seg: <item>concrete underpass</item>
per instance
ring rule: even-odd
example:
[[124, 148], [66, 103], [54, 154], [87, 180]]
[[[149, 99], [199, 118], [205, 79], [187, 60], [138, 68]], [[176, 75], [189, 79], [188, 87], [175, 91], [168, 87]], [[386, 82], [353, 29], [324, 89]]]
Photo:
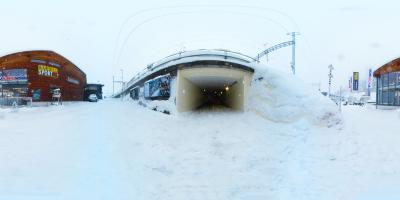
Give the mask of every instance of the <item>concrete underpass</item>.
[[216, 108], [221, 109], [229, 109], [243, 111], [247, 95], [251, 80], [252, 74], [251, 72], [235, 68], [226, 68], [223, 66], [195, 66], [197, 67], [179, 69], [177, 75], [177, 90], [176, 103], [178, 112], [183, 112], [201, 109], [212, 109]]

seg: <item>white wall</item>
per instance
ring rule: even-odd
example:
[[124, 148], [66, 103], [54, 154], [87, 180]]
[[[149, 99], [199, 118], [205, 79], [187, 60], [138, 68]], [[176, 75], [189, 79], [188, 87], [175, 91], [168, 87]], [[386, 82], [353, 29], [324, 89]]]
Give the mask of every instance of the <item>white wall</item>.
[[200, 106], [204, 100], [201, 90], [202, 89], [195, 85], [185, 78], [185, 72], [182, 72], [182, 70], [178, 70], [177, 81], [178, 79], [177, 85], [178, 88], [176, 92], [176, 98], [177, 108], [178, 112], [183, 112], [187, 111], [194, 110]]

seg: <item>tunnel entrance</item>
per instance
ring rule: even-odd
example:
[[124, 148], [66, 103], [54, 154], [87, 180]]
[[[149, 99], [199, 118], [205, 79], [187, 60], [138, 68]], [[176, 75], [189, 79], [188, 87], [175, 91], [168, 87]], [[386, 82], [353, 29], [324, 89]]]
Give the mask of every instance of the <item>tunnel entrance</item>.
[[251, 78], [251, 73], [243, 70], [218, 67], [199, 67], [197, 68], [191, 68], [178, 70], [178, 80], [177, 103], [177, 107], [179, 112], [199, 110], [205, 111], [228, 110], [244, 110], [244, 105], [245, 97]]
[[223, 110], [229, 108], [229, 107], [226, 102], [226, 95], [225, 90], [221, 89], [205, 88], [203, 90], [202, 88], [202, 93], [204, 100], [204, 102], [196, 109], [199, 110]]

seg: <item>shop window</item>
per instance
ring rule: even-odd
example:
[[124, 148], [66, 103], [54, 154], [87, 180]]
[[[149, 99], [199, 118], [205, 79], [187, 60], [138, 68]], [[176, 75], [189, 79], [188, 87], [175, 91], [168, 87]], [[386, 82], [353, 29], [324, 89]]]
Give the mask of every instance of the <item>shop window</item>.
[[389, 86], [391, 87], [395, 87], [396, 81], [396, 75], [398, 74], [394, 73], [390, 73], [388, 74], [389, 82]]
[[397, 88], [400, 88], [400, 72], [396, 72], [397, 82]]
[[26, 97], [28, 92], [28, 88], [27, 85], [21, 84], [9, 84], [7, 85], [3, 85], [2, 88], [2, 96], [7, 98], [8, 97]]
[[395, 100], [394, 105], [399, 106], [400, 104], [400, 90], [396, 90], [395, 93]]
[[388, 91], [382, 91], [382, 104], [386, 105], [388, 102]]
[[389, 90], [388, 93], [388, 105], [394, 105], [395, 103], [395, 90]]
[[382, 85], [383, 87], [387, 87], [388, 85], [388, 74], [383, 74], [382, 77]]
[[377, 77], [376, 81], [377, 87], [377, 100], [376, 98], [377, 104], [380, 104], [381, 106], [382, 102], [382, 75], [381, 77]]

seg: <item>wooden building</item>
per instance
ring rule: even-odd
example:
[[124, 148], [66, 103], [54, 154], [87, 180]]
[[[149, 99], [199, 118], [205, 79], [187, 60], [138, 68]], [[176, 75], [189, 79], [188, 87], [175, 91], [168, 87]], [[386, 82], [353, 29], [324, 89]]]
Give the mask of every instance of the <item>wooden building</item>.
[[61, 89], [61, 97], [63, 101], [82, 101], [84, 98], [84, 89], [86, 85], [86, 74], [74, 64], [70, 61], [62, 56], [52, 51], [25, 51], [0, 57], [0, 97], [32, 97], [33, 101], [51, 101], [53, 89]]
[[382, 66], [376, 70], [373, 74], [377, 81], [376, 88], [376, 99], [377, 105], [384, 106], [400, 106], [400, 57]]

